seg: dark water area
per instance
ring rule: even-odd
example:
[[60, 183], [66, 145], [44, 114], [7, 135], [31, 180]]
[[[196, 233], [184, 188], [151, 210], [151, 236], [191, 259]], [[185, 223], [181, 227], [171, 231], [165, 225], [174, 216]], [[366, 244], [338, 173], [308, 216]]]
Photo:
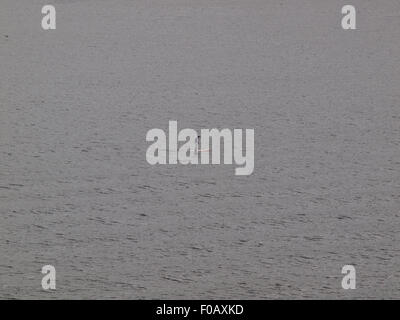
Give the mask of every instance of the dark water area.
[[[0, 1], [0, 299], [117, 299], [291, 299], [400, 298], [400, 3], [395, 0], [351, 2], [357, 9], [357, 30], [343, 30], [340, 26], [342, 1], [180, 0], [129, 1], [53, 0], [57, 13], [57, 30], [43, 31], [40, 25], [42, 1]], [[153, 128], [167, 129], [169, 120], [177, 120], [179, 128], [255, 128], [255, 169], [251, 176], [234, 176], [235, 165], [149, 165], [146, 161], [146, 133]], [[48, 293], [41, 288], [41, 268], [48, 263], [57, 269], [57, 290]], [[357, 290], [342, 290], [342, 266], [349, 264], [357, 268]]]

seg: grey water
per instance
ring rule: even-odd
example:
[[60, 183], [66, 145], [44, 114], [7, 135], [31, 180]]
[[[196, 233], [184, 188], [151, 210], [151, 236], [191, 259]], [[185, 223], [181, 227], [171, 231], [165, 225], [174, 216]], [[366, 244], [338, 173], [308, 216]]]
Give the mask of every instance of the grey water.
[[[41, 27], [43, 0], [2, 0], [0, 4], [0, 299], [326, 299], [399, 299], [400, 295], [400, 6], [398, 0], [352, 1], [357, 10], [357, 30], [342, 30], [342, 1], [290, 0], [130, 0], [52, 0], [57, 12], [57, 29], [45, 31]], [[153, 128], [167, 129], [169, 120], [178, 120], [178, 128], [255, 128], [255, 169], [251, 176], [234, 176], [234, 165], [149, 165], [146, 161], [146, 132]], [[43, 291], [41, 268], [48, 263], [56, 268], [57, 288], [53, 291]], [[342, 290], [343, 265], [356, 266], [357, 290]]]

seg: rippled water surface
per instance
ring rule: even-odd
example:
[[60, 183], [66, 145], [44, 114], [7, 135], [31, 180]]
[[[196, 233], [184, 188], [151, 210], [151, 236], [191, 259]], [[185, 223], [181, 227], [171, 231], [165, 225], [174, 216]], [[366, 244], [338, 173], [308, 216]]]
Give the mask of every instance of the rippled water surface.
[[[0, 4], [0, 298], [125, 298], [230, 298], [234, 299], [297, 298], [400, 298], [399, 218], [400, 204], [400, 7], [398, 0], [352, 1], [357, 10], [357, 30], [342, 30], [340, 25], [342, 1], [182, 0], [127, 1], [53, 0], [57, 13], [57, 29], [49, 32], [40, 28], [42, 0], [22, 1], [2, 0]], [[167, 129], [169, 120], [177, 120], [179, 128], [255, 128], [255, 172], [250, 176], [234, 176], [234, 165], [150, 166], [146, 161], [146, 132], [153, 128]], [[57, 291], [47, 293], [41, 289], [41, 268], [48, 263], [57, 269]], [[357, 290], [341, 290], [342, 265], [353, 264], [357, 270]]]

